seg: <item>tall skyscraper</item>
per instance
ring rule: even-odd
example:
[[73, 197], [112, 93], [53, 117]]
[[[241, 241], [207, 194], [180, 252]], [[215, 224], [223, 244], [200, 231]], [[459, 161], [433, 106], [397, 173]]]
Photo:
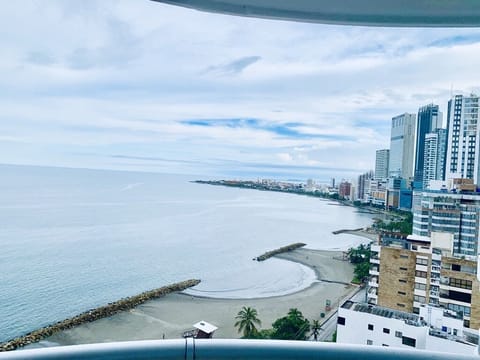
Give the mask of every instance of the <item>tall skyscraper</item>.
[[405, 113], [392, 118], [389, 167], [389, 177], [401, 177], [408, 180], [413, 177], [414, 153], [415, 148], [416, 116], [415, 114]]
[[437, 129], [433, 132], [425, 135], [424, 163], [423, 174], [423, 188], [427, 190], [430, 180], [443, 180], [445, 176], [445, 167], [447, 144], [447, 129]]
[[425, 140], [426, 134], [433, 132], [436, 129], [442, 127], [442, 114], [439, 110], [438, 105], [430, 104], [419, 108], [417, 119], [416, 134], [415, 157], [414, 180], [419, 182], [423, 182], [424, 159], [425, 155]]
[[388, 178], [389, 160], [389, 153], [390, 153], [389, 149], [376, 150], [375, 176], [375, 179], [384, 179]]
[[457, 95], [448, 102], [448, 118], [447, 122], [448, 130], [448, 145], [446, 167], [446, 178], [464, 178], [473, 179], [474, 183], [478, 184], [480, 177], [480, 144], [479, 133], [480, 129], [478, 124], [479, 118], [479, 97], [473, 94], [467, 97], [462, 95]]

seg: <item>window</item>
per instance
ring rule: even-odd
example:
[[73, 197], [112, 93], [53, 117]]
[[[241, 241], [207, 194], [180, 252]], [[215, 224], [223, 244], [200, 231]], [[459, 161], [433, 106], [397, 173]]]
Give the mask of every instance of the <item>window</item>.
[[401, 283], [405, 283], [408, 282], [404, 279], [399, 279], [398, 281]]
[[428, 259], [418, 258], [416, 260], [416, 264], [421, 265], [426, 265], [424, 266], [428, 265]]
[[340, 315], [337, 319], [337, 324], [341, 325], [345, 325], [345, 319], [344, 317], [340, 317]]
[[401, 291], [396, 292], [400, 295], [404, 295], [402, 296], [406, 295], [406, 292], [402, 291]]
[[401, 338], [403, 335], [401, 331], [395, 331], [395, 337]]
[[383, 328], [383, 333], [389, 334], [390, 333], [390, 329], [386, 328]]
[[416, 270], [415, 272], [415, 276], [417, 277], [426, 278], [427, 276], [427, 272], [423, 271]]
[[423, 296], [414, 295], [414, 301], [422, 303], [422, 304], [426, 302], [426, 298]]
[[398, 268], [402, 271], [406, 271], [409, 269], [405, 267], [403, 267]]
[[410, 257], [408, 255], [400, 254], [400, 258], [407, 259]]
[[383, 347], [388, 347], [390, 345], [386, 344], [382, 344]]
[[451, 290], [450, 289], [448, 298], [453, 300], [460, 301], [466, 303], [471, 303], [471, 294], [468, 294], [461, 292]]
[[371, 340], [367, 340], [367, 345], [373, 345], [373, 341]]
[[424, 290], [426, 290], [426, 284], [416, 283], [415, 284], [415, 289]]
[[[472, 290], [472, 281], [468, 280], [452, 278], [450, 278], [449, 281], [449, 285], [453, 287], [468, 289]], [[453, 269], [453, 264], [452, 266], [452, 271]]]
[[374, 325], [372, 324], [368, 324], [368, 330], [373, 331], [374, 329]]
[[405, 307], [406, 305], [402, 303], [397, 303], [397, 306], [401, 307]]
[[402, 344], [405, 345], [413, 347], [416, 347], [416, 339], [404, 336], [402, 336]]

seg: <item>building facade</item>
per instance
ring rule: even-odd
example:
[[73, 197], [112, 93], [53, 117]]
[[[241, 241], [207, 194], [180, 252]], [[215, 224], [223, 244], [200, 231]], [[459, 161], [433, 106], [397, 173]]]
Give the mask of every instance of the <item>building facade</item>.
[[428, 306], [422, 306], [418, 315], [383, 307], [347, 301], [338, 309], [337, 326], [337, 343], [380, 346], [403, 348], [412, 348], [450, 353], [454, 356], [460, 354], [475, 355], [478, 350], [478, 334], [463, 327], [462, 320], [453, 312]]
[[366, 201], [367, 192], [370, 186], [370, 180], [373, 179], [374, 175], [373, 171], [370, 171], [363, 174], [358, 177], [357, 190], [357, 199], [360, 201]]
[[389, 174], [389, 156], [390, 150], [388, 149], [382, 149], [376, 151], [375, 173], [375, 179], [379, 180], [386, 179], [388, 178]]
[[480, 284], [477, 278], [477, 261], [457, 257], [452, 255], [452, 234], [444, 233], [433, 233], [431, 238], [415, 236], [404, 237], [399, 235], [384, 235], [381, 240], [381, 245], [372, 245], [370, 278], [367, 293], [367, 302], [372, 305], [378, 305], [396, 310], [419, 314], [423, 305], [429, 305], [454, 312], [463, 321], [465, 328], [480, 329]]
[[432, 232], [440, 232], [452, 234], [453, 238], [453, 256], [462, 256], [476, 259], [479, 250], [478, 246], [480, 211], [480, 193], [463, 193], [436, 191], [424, 191], [420, 193], [415, 192], [416, 203], [413, 208], [413, 229], [412, 233], [416, 235], [430, 237]]
[[437, 129], [433, 132], [425, 135], [424, 157], [423, 178], [423, 189], [428, 189], [430, 180], [445, 180], [445, 166], [447, 147], [447, 129]]
[[442, 114], [439, 110], [439, 105], [430, 104], [419, 108], [417, 119], [415, 140], [415, 156], [414, 179], [423, 184], [423, 177], [425, 154], [425, 139], [427, 134], [432, 132], [438, 128], [442, 128]]
[[461, 95], [457, 95], [448, 102], [447, 122], [448, 132], [448, 147], [446, 165], [446, 178], [465, 178], [472, 179], [476, 185], [480, 179], [479, 175], [480, 171], [480, 144], [479, 133], [480, 129], [478, 124], [479, 118], [479, 97], [475, 95], [467, 97]]
[[390, 145], [389, 176], [394, 177], [401, 177], [405, 179], [409, 179], [413, 177], [413, 171], [415, 148], [416, 118], [415, 114], [405, 113], [392, 118]]

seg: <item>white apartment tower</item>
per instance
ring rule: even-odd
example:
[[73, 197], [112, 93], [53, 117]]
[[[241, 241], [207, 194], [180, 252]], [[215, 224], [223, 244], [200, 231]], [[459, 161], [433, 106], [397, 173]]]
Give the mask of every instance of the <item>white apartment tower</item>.
[[389, 160], [389, 153], [390, 153], [389, 149], [376, 150], [375, 176], [375, 179], [379, 179], [379, 180], [388, 178]]
[[423, 189], [428, 189], [430, 180], [444, 180], [445, 172], [446, 149], [447, 143], [447, 133], [446, 129], [436, 129], [434, 132], [425, 134], [424, 151], [423, 180]]
[[457, 95], [448, 102], [448, 147], [446, 163], [446, 179], [459, 178], [464, 178], [473, 179], [474, 184], [478, 184], [480, 177], [480, 138], [479, 134], [480, 128], [478, 123], [479, 117], [479, 97], [473, 94], [469, 96]]
[[389, 177], [401, 177], [405, 179], [409, 179], [413, 177], [414, 172], [416, 121], [416, 115], [414, 114], [405, 113], [392, 118], [389, 169]]

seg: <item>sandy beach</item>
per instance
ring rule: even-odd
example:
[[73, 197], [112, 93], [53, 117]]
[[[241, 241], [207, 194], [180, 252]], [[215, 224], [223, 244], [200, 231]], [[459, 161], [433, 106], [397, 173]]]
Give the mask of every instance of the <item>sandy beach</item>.
[[353, 276], [353, 267], [349, 262], [341, 260], [343, 252], [303, 249], [299, 249], [276, 257], [301, 263], [314, 269], [318, 278], [334, 282], [317, 281], [306, 289], [293, 294], [276, 297], [253, 299], [218, 299], [195, 297], [181, 293], [173, 293], [159, 299], [149, 301], [132, 310], [76, 327], [56, 334], [33, 346], [67, 345], [117, 341], [179, 338], [184, 331], [191, 329], [193, 324], [201, 320], [208, 321], [218, 327], [214, 338], [240, 338], [239, 334], [234, 326], [235, 316], [244, 305], [257, 309], [263, 328], [269, 328], [276, 319], [285, 315], [290, 308], [297, 307], [308, 320], [321, 319], [321, 313], [329, 314], [325, 309], [326, 299], [331, 300], [333, 310], [341, 300], [356, 290], [355, 286], [349, 284]]

